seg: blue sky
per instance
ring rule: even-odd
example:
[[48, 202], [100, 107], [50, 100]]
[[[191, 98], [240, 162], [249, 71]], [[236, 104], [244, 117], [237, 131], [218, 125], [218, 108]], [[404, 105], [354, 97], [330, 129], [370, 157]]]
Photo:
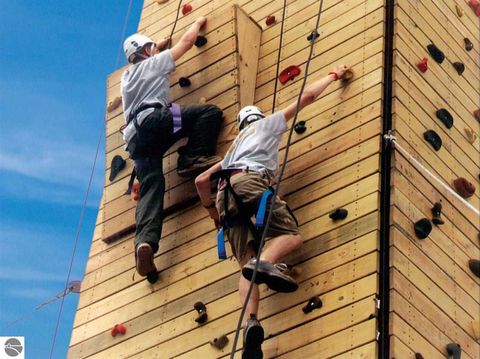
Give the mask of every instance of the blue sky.
[[[35, 312], [34, 308], [40, 303], [51, 298], [64, 288], [78, 221], [93, 162], [100, 129], [104, 126], [106, 77], [114, 70], [123, 25], [129, 0], [38, 1], [30, 0], [3, 1], [0, 13], [0, 284], [0, 336], [25, 336], [27, 358], [48, 358], [60, 301]], [[85, 268], [104, 177], [104, 141], [103, 139], [80, 237], [71, 279], [81, 279]], [[53, 358], [65, 358], [78, 297], [71, 293], [66, 299]], [[143, 0], [134, 0], [126, 34], [134, 32], [137, 26]], [[122, 52], [119, 67], [125, 63]], [[12, 325], [19, 317], [23, 319]]]

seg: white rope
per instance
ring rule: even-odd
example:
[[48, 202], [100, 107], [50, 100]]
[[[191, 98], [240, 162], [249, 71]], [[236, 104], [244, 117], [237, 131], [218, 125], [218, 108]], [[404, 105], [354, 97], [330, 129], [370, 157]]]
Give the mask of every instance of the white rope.
[[470, 209], [478, 216], [480, 216], [480, 211], [458, 194], [448, 185], [443, 182], [411, 155], [398, 143], [396, 137], [390, 134], [383, 135], [386, 140], [391, 141], [394, 145], [394, 147], [400, 151], [417, 169], [426, 173], [438, 183]]

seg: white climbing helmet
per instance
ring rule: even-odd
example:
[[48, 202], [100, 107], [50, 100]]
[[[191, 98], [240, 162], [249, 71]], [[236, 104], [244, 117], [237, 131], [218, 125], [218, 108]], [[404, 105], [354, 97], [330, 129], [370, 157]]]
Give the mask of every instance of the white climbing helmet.
[[237, 116], [237, 122], [240, 129], [241, 130], [242, 129], [248, 124], [265, 117], [265, 116], [259, 108], [255, 106], [246, 106], [241, 109]]
[[154, 41], [148, 37], [144, 35], [138, 34], [133, 34], [127, 38], [124, 42], [123, 46], [125, 55], [129, 63], [133, 63], [134, 55], [142, 51], [145, 46], [149, 44], [154, 44]]

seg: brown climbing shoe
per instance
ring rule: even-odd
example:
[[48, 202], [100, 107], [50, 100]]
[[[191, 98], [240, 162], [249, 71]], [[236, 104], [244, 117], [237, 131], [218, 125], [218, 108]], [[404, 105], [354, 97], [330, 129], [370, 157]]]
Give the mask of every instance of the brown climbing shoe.
[[136, 246], [136, 267], [137, 271], [140, 276], [147, 276], [149, 280], [154, 277], [153, 273], [157, 273], [157, 269], [154, 263], [154, 255], [152, 247], [147, 243], [142, 243]]
[[[283, 292], [285, 293], [297, 291], [298, 285], [293, 278], [283, 273], [288, 267], [284, 264], [273, 264], [267, 261], [261, 260], [260, 261], [255, 279], [255, 284], [261, 284], [265, 283], [269, 288], [277, 292]], [[251, 281], [256, 263], [256, 259], [252, 258], [242, 269], [242, 274], [247, 280]]]
[[182, 177], [193, 177], [201, 173], [222, 160], [222, 158], [214, 155], [215, 156], [200, 156], [196, 158], [194, 162], [190, 165], [185, 167], [178, 167], [177, 170], [178, 175]]
[[264, 331], [262, 327], [254, 314], [251, 314], [248, 320], [244, 330], [243, 339], [243, 344], [242, 359], [263, 359], [263, 353], [261, 349], [261, 345], [264, 340]]

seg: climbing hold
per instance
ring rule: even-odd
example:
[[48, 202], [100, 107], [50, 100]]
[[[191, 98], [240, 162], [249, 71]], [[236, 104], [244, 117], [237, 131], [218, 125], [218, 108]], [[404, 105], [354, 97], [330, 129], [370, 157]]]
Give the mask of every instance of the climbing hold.
[[198, 101], [199, 104], [205, 104], [206, 102], [206, 98], [204, 97], [200, 97]]
[[438, 134], [433, 130], [428, 130], [424, 132], [424, 139], [431, 144], [436, 151], [439, 151], [442, 145], [442, 141]]
[[468, 3], [476, 15], [480, 17], [480, 4], [478, 0], [469, 0]]
[[480, 108], [476, 110], [473, 112], [474, 117], [480, 122]]
[[447, 109], [442, 108], [438, 110], [437, 109], [436, 114], [437, 118], [449, 129], [452, 127], [454, 122], [453, 117]]
[[425, 73], [428, 69], [428, 59], [429, 58], [425, 57], [417, 63], [417, 66], [419, 70], [423, 73]]
[[305, 121], [300, 121], [295, 124], [294, 129], [297, 134], [301, 134], [305, 132], [306, 130]]
[[271, 26], [271, 25], [275, 24], [276, 20], [276, 19], [274, 15], [270, 15], [266, 18], [265, 22], [267, 26]]
[[223, 335], [218, 338], [216, 338], [212, 341], [210, 341], [210, 344], [220, 350], [222, 349], [228, 344], [229, 340], [227, 336], [225, 335]]
[[198, 316], [195, 319], [196, 322], [200, 324], [204, 324], [207, 320], [208, 318], [206, 306], [201, 302], [199, 301], [194, 304], [194, 309], [198, 312]]
[[185, 15], [192, 11], [192, 6], [189, 4], [184, 4], [182, 8], [182, 14]]
[[431, 210], [432, 214], [432, 222], [437, 225], [441, 225], [444, 224], [444, 220], [441, 217], [442, 204], [440, 202], [436, 202], [432, 208]]
[[473, 43], [469, 40], [471, 39], [465, 38], [464, 39], [465, 47], [466, 51], [471, 51], [473, 48]]
[[417, 352], [416, 354], [415, 352], [415, 359], [424, 359], [423, 355], [422, 354]]
[[472, 272], [473, 273], [478, 277], [480, 277], [480, 260], [472, 259], [470, 260], [469, 261], [469, 267]]
[[159, 277], [159, 275], [157, 271], [153, 271], [153, 272], [148, 273], [146, 277], [147, 277], [147, 281], [151, 284], [155, 284]]
[[474, 338], [477, 340], [475, 341], [480, 341], [480, 320], [474, 320], [476, 321], [472, 321], [473, 332]]
[[168, 0], [157, 0], [155, 1], [159, 4], [162, 4], [168, 2]]
[[463, 63], [459, 62], [455, 62], [452, 64], [455, 69], [459, 75], [462, 75], [465, 69], [465, 65]]
[[476, 141], [477, 137], [477, 136], [473, 130], [467, 127], [465, 127], [464, 130], [465, 133], [467, 138], [467, 141], [472, 144]]
[[302, 309], [305, 314], [312, 312], [315, 309], [321, 308], [322, 307], [322, 303], [321, 299], [317, 296], [310, 298], [308, 302]]
[[458, 17], [462, 17], [464, 14], [464, 12], [462, 8], [457, 4], [455, 4], [456, 10]]
[[188, 78], [184, 77], [180, 77], [179, 80], [179, 86], [182, 88], [187, 87], [191, 85], [191, 81]]
[[342, 220], [346, 218], [348, 214], [348, 210], [341, 208], [339, 208], [329, 214], [329, 216], [333, 221]]
[[280, 73], [279, 77], [279, 81], [283, 84], [287, 83], [290, 80], [292, 80], [301, 73], [301, 69], [298, 66], [292, 65], [290, 66], [289, 66]]
[[307, 36], [307, 40], [310, 42], [314, 41], [321, 35], [315, 30], [313, 31], [312, 31], [310, 35]]
[[461, 357], [461, 348], [459, 344], [455, 343], [449, 343], [446, 348], [447, 350], [448, 355], [453, 357], [453, 359], [460, 359]]
[[197, 38], [195, 42], [195, 46], [199, 48], [200, 47], [205, 46], [203, 45], [207, 44], [207, 40], [206, 37], [200, 35], [198, 36], [197, 37]]
[[430, 233], [432, 229], [432, 226], [430, 221], [426, 218], [422, 218], [414, 224], [414, 230], [416, 235], [419, 239], [423, 239], [427, 238]]
[[341, 77], [342, 82], [348, 82], [354, 77], [354, 73], [352, 68], [348, 68]]
[[126, 332], [126, 327], [124, 325], [120, 324], [115, 324], [111, 331], [111, 332], [112, 337], [114, 337], [118, 334], [124, 335]]
[[134, 201], [138, 201], [140, 198], [140, 185], [138, 181], [137, 181], [132, 185], [131, 192], [131, 197]]
[[110, 112], [111, 112], [117, 108], [122, 102], [122, 98], [118, 96], [119, 97], [115, 97], [114, 100], [110, 101], [107, 106], [107, 111]]
[[476, 188], [473, 184], [463, 177], [458, 177], [460, 178], [455, 179], [453, 183], [456, 190], [458, 194], [464, 198], [468, 198], [472, 196], [475, 192]]
[[444, 61], [445, 57], [444, 53], [435, 45], [433, 44], [429, 44], [427, 47], [427, 49], [432, 57], [436, 62], [440, 64]]
[[110, 182], [114, 180], [117, 175], [121, 170], [125, 168], [126, 162], [120, 155], [115, 155], [111, 161], [111, 165], [109, 179]]

